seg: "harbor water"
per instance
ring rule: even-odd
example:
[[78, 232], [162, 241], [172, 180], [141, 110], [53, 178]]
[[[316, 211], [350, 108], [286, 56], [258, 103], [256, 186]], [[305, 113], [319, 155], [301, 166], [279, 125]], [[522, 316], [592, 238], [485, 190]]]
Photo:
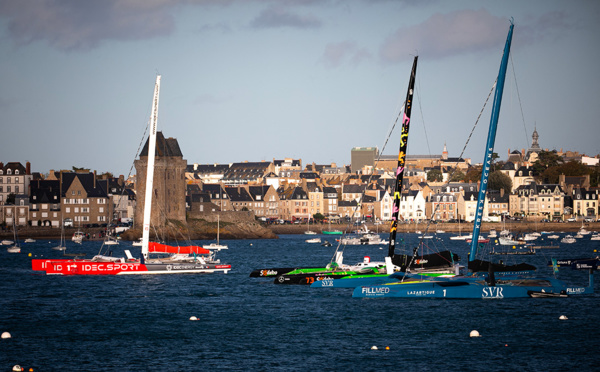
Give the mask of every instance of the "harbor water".
[[[283, 235], [277, 240], [242, 240], [222, 241], [230, 248], [217, 254], [222, 262], [232, 264], [229, 274], [132, 276], [49, 276], [31, 271], [31, 258], [58, 258], [63, 253], [51, 250], [58, 242], [47, 240], [21, 244], [22, 254], [9, 254], [3, 246], [0, 252], [0, 333], [9, 332], [12, 337], [0, 340], [0, 371], [10, 371], [15, 364], [38, 371], [200, 371], [208, 370], [265, 371], [393, 371], [531, 371], [598, 370], [600, 342], [597, 329], [600, 322], [600, 295], [563, 298], [473, 300], [407, 299], [357, 299], [351, 297], [352, 289], [317, 289], [306, 286], [275, 286], [272, 279], [248, 277], [251, 271], [259, 268], [327, 265], [337, 248], [305, 243], [305, 235]], [[596, 257], [600, 241], [591, 241], [588, 236], [573, 244], [542, 250], [531, 256], [506, 256], [535, 264], [542, 273], [552, 273], [546, 264], [551, 258]], [[344, 251], [344, 262], [355, 263], [368, 256], [373, 260], [383, 260], [388, 247], [372, 246], [348, 246]], [[449, 240], [449, 234], [438, 234], [432, 241], [459, 254], [464, 263], [468, 247], [466, 242]], [[98, 252], [101, 242], [87, 242], [77, 245], [69, 241], [67, 252], [85, 252], [88, 258]], [[561, 268], [559, 277], [569, 282], [587, 285], [588, 273]], [[112, 249], [119, 255], [126, 248], [139, 257], [139, 248], [122, 241]], [[409, 247], [416, 239], [416, 234], [405, 234], [404, 239]], [[481, 337], [469, 338], [471, 330], [477, 330]], [[335, 237], [319, 235], [324, 240], [334, 241]]]

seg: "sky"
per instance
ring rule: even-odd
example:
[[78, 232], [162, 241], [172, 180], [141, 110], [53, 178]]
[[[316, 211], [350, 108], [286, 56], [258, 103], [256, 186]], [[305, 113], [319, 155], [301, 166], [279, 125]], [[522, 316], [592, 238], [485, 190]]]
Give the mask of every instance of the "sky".
[[386, 155], [396, 155], [399, 147], [399, 126], [390, 134], [405, 98], [413, 57], [419, 57], [408, 147], [408, 155], [439, 155], [446, 144], [450, 157], [459, 157], [476, 122], [476, 127], [463, 156], [481, 164], [490, 120], [491, 100], [477, 121], [497, 76], [511, 18], [515, 25], [495, 148], [502, 161], [510, 151], [530, 148], [532, 132], [537, 129], [542, 149], [578, 151], [589, 156], [599, 155], [600, 79], [600, 2], [591, 0], [446, 1], [442, 0], [119, 0], [90, 1], [66, 0], [0, 0], [0, 162], [30, 162], [34, 173], [77, 167], [127, 176], [136, 172], [133, 166], [148, 123], [156, 74], [161, 75], [158, 129], [167, 137], [175, 137], [188, 164], [222, 164], [247, 161], [254, 162], [288, 158], [302, 159], [302, 163], [349, 165], [352, 147], [377, 147]]

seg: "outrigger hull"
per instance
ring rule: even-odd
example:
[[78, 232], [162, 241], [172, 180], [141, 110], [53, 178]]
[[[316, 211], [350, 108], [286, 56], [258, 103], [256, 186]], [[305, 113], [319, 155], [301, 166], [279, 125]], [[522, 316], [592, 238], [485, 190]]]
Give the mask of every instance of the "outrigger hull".
[[[374, 274], [370, 275], [354, 275], [337, 278], [323, 278], [318, 280], [311, 284], [311, 288], [354, 288], [362, 286], [382, 285], [388, 283], [393, 283], [398, 281], [396, 274], [392, 275], [382, 274]], [[422, 273], [422, 275], [430, 277], [454, 276], [455, 274], [446, 272], [432, 273]]]
[[32, 270], [37, 271], [43, 271], [49, 275], [149, 275], [183, 273], [207, 273], [222, 272], [226, 273], [231, 269], [231, 265], [223, 264], [207, 264], [186, 262], [176, 263], [153, 263], [127, 262], [97, 262], [86, 260], [63, 260], [41, 259], [32, 259]]
[[[290, 267], [286, 268], [274, 268], [258, 269], [254, 270], [250, 273], [249, 277], [275, 277], [279, 275], [287, 274], [288, 273], [300, 269], [297, 267]], [[319, 268], [315, 267], [306, 269], [313, 269], [322, 271], [327, 269], [324, 267]]]
[[497, 281], [482, 277], [457, 277], [445, 279], [440, 278], [429, 280], [421, 278], [409, 278], [403, 281], [397, 280], [396, 282], [379, 285], [357, 287], [353, 292], [353, 297], [368, 298], [392, 297], [399, 298], [441, 298], [464, 299], [491, 299], [514, 298], [545, 297], [565, 297], [569, 295], [581, 295], [593, 293], [593, 270], [590, 270], [589, 287], [577, 286], [568, 286], [560, 280], [550, 277], [545, 278], [505, 277]]
[[[274, 281], [275, 284], [289, 284], [306, 285], [310, 285], [316, 282], [324, 280], [331, 280], [348, 276], [360, 274], [359, 272], [355, 271], [317, 271], [315, 272], [310, 272], [294, 274], [286, 274], [277, 276]], [[375, 273], [372, 270], [371, 273]]]

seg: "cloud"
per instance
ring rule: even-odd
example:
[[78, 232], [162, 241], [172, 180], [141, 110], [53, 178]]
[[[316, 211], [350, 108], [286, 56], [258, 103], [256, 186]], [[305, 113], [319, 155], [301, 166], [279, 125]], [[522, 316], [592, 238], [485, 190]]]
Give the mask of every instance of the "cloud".
[[176, 2], [169, 0], [146, 1], [138, 0], [113, 0], [91, 1], [67, 0], [22, 0], [18, 1], [0, 0], [0, 16], [8, 19], [8, 31], [18, 45], [24, 45], [38, 41], [45, 41], [55, 48], [66, 51], [91, 49], [99, 45], [102, 41], [111, 39], [126, 40], [144, 39], [159, 36], [169, 35], [174, 30], [174, 18], [169, 12]]
[[272, 6], [262, 11], [251, 23], [251, 27], [259, 29], [268, 28], [280, 28], [284, 27], [306, 29], [319, 28], [322, 24], [318, 18], [312, 15], [301, 15], [291, 11], [289, 9], [279, 6]]
[[401, 28], [387, 38], [380, 49], [380, 57], [384, 62], [393, 63], [411, 59], [415, 53], [426, 56], [431, 59], [448, 57], [454, 55], [485, 50], [496, 47], [502, 42], [509, 24], [507, 19], [493, 16], [484, 10], [462, 10], [446, 14], [435, 14], [424, 22], [414, 26]]
[[326, 46], [322, 58], [322, 60], [327, 67], [332, 68], [338, 67], [348, 60], [355, 66], [364, 60], [372, 57], [370, 52], [366, 49], [357, 47], [356, 42], [346, 41], [343, 42], [335, 43], [331, 43]]
[[[421, 24], [413, 26], [401, 28], [387, 38], [380, 49], [380, 57], [383, 62], [394, 63], [406, 60], [410, 60], [415, 53], [426, 56], [430, 59], [438, 59], [466, 53], [476, 53], [495, 48], [504, 43], [509, 24], [509, 19], [494, 16], [483, 10], [463, 10], [445, 14], [435, 14]], [[563, 12], [548, 12], [532, 17], [528, 17], [514, 25], [518, 30], [514, 39], [519, 39], [519, 45], [524, 46], [537, 43], [544, 39], [561, 37], [562, 33], [574, 27]]]

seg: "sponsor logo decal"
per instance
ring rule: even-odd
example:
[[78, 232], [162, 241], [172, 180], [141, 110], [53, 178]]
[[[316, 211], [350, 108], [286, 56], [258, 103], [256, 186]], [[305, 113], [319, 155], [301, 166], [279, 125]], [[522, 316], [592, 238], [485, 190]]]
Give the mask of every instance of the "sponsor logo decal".
[[373, 295], [375, 296], [387, 294], [391, 291], [388, 287], [363, 287], [362, 289], [362, 293], [366, 295]]
[[484, 287], [482, 290], [482, 298], [504, 298], [503, 293], [503, 288], [499, 287]]
[[408, 290], [407, 295], [416, 296], [426, 296], [435, 294], [435, 290], [420, 290], [416, 291], [409, 291]]

